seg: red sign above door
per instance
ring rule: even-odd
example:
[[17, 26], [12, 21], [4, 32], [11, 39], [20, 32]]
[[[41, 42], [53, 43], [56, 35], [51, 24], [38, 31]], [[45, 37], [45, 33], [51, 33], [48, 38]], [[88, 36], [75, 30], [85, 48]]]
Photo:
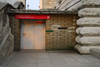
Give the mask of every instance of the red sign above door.
[[50, 19], [50, 15], [42, 15], [30, 14], [16, 14], [15, 17], [15, 19]]

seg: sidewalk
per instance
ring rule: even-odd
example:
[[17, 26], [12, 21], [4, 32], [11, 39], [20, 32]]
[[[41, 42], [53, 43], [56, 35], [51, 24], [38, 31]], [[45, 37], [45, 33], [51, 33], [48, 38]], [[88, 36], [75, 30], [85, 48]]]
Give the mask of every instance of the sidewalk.
[[55, 53], [51, 52], [35, 52], [37, 53], [31, 52], [15, 52], [0, 66], [3, 67], [100, 67], [100, 60], [90, 55], [81, 55], [77, 53], [68, 53], [54, 52]]

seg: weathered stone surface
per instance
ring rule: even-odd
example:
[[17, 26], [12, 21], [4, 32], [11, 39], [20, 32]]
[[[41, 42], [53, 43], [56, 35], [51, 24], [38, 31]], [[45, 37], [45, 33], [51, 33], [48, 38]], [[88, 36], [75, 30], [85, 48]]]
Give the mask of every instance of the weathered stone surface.
[[91, 8], [93, 9], [89, 8], [83, 8], [85, 9], [81, 9], [78, 14], [80, 17], [85, 17], [83, 16], [88, 17], [93, 17], [100, 16], [100, 9], [96, 8]]
[[83, 4], [84, 6], [83, 1], [81, 1], [77, 3], [68, 9], [66, 10], [68, 11], [72, 11], [70, 12], [77, 11], [78, 11], [84, 7]]
[[76, 29], [76, 33], [79, 34], [80, 34], [80, 32], [83, 27], [79, 27]]
[[100, 36], [100, 27], [82, 27], [84, 28], [79, 29], [81, 28], [77, 29], [78, 30], [78, 34], [81, 34], [83, 36]]
[[86, 18], [81, 18], [78, 20], [77, 21], [77, 25], [80, 26], [100, 26], [100, 17], [84, 17]]
[[5, 2], [13, 5], [17, 0], [0, 0], [0, 2], [4, 2], [5, 4]]
[[[59, 2], [57, 2], [56, 9], [62, 10], [65, 11], [63, 10], [72, 11], [70, 12], [78, 11], [81, 7], [82, 9], [83, 5], [82, 0], [62, 0], [62, 1], [59, 5]], [[73, 5], [73, 6], [72, 7], [72, 5]]]
[[3, 46], [0, 50], [0, 64], [13, 52], [14, 46], [14, 38], [12, 34], [10, 33], [6, 41]]
[[83, 0], [85, 6], [96, 7], [96, 6], [100, 6], [100, 0]]
[[82, 54], [90, 54], [90, 49], [94, 48], [99, 49], [100, 49], [100, 46], [86, 46], [76, 45], [75, 48], [77, 50]]
[[78, 44], [79, 42], [79, 41], [81, 37], [82, 36], [77, 36], [75, 39]]
[[79, 1], [80, 0], [72, 0], [74, 1], [68, 0], [62, 0], [61, 4], [59, 6], [59, 10], [64, 10], [71, 6], [73, 4]]
[[[90, 54], [90, 49], [93, 48], [100, 48], [100, 36], [99, 38], [100, 34], [100, 0], [81, 0], [80, 2], [76, 1], [78, 2], [72, 6], [66, 10], [69, 11], [80, 11], [78, 13], [79, 17], [82, 17], [77, 21], [77, 25], [79, 26], [76, 30], [76, 32], [78, 35], [75, 40], [76, 40], [77, 43], [81, 45], [76, 45], [75, 49], [76, 48], [81, 54]], [[72, 0], [71, 0], [69, 4], [66, 5], [68, 5], [72, 2], [76, 3]], [[63, 5], [65, 4], [61, 4], [65, 7], [68, 7]], [[81, 7], [81, 11], [80, 9]], [[64, 10], [63, 8], [62, 10]], [[82, 9], [83, 8], [85, 9]]]
[[100, 59], [100, 49], [94, 49], [96, 48], [92, 49], [91, 48], [90, 53], [91, 55], [99, 59]]
[[[0, 34], [2, 30], [2, 24], [3, 26], [2, 20], [0, 17]], [[1, 16], [1, 15], [0, 14], [0, 16]]]
[[3, 8], [0, 12], [0, 65], [13, 51], [14, 46], [13, 48], [14, 45], [14, 37], [11, 33], [11, 28], [9, 26], [9, 16], [8, 16], [6, 11], [7, 9], [7, 7]]
[[11, 29], [7, 28], [10, 29], [2, 34], [5, 34], [5, 36], [0, 37], [1, 42], [0, 43], [0, 50], [1, 50], [3, 46], [6, 41], [6, 40], [8, 37], [11, 31]]
[[81, 39], [80, 37], [79, 43], [84, 46], [100, 46], [100, 37], [82, 37]]

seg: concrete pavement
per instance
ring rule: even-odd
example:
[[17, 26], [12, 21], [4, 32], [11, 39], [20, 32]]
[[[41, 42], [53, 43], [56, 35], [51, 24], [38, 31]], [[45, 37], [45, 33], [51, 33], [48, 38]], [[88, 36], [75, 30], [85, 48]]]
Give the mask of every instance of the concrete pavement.
[[51, 52], [35, 52], [37, 53], [33, 52], [34, 53], [30, 52], [15, 52], [0, 66], [3, 67], [100, 67], [100, 60], [90, 55], [81, 55], [77, 53], [68, 53], [54, 52], [55, 53]]

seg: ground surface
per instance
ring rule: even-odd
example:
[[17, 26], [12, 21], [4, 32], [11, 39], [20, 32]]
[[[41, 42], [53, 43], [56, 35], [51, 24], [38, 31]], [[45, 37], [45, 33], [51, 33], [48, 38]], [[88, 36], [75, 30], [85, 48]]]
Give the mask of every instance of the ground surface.
[[100, 60], [90, 55], [81, 55], [77, 53], [71, 52], [72, 53], [64, 52], [29, 52], [31, 51], [27, 52], [29, 51], [23, 51], [25, 52], [22, 51], [20, 52], [15, 52], [0, 66], [3, 67], [100, 67]]

